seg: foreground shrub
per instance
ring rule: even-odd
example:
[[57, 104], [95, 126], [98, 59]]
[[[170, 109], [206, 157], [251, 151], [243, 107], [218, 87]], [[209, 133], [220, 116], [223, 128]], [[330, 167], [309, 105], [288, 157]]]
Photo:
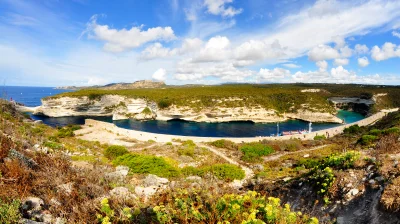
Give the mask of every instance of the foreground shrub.
[[347, 128], [345, 128], [343, 132], [346, 134], [357, 134], [361, 132], [361, 127], [360, 127], [356, 124], [357, 125], [353, 125]]
[[152, 174], [156, 175], [160, 177], [176, 177], [180, 175], [180, 171], [176, 168], [170, 164], [163, 158], [149, 155], [131, 154], [126, 154], [116, 158], [113, 162], [114, 165], [124, 165], [130, 167], [130, 172], [134, 173], [145, 174]]
[[107, 148], [104, 153], [104, 156], [112, 160], [116, 158], [125, 154], [129, 153], [129, 151], [125, 148], [127, 147], [116, 145], [112, 145]]
[[387, 210], [394, 212], [399, 212], [400, 210], [400, 190], [399, 192], [400, 184], [400, 177], [396, 177], [385, 189], [385, 191], [384, 191], [380, 200], [380, 202], [384, 207]]
[[20, 201], [18, 200], [13, 200], [9, 203], [3, 202], [0, 198], [0, 223], [9, 224], [18, 223], [21, 217], [19, 210], [20, 205]]
[[387, 135], [390, 134], [395, 134], [400, 133], [400, 129], [397, 127], [394, 127], [386, 129], [382, 132]]
[[374, 141], [378, 139], [378, 137], [373, 135], [364, 135], [359, 139], [359, 143], [363, 145], [369, 145], [374, 142]]
[[325, 140], [326, 138], [326, 136], [324, 135], [317, 135], [312, 139], [317, 140]]
[[243, 195], [230, 194], [226, 194], [222, 196], [211, 194], [206, 190], [196, 190], [190, 193], [185, 189], [181, 189], [173, 192], [166, 192], [161, 198], [168, 198], [168, 200], [162, 201], [152, 209], [155, 214], [155, 219], [160, 223], [269, 223], [273, 224], [277, 223], [296, 224], [306, 223], [313, 224], [319, 223], [317, 218], [310, 218], [300, 212], [291, 211], [289, 204], [281, 205], [280, 199], [271, 197], [267, 198], [254, 191], [250, 191]]
[[224, 148], [232, 150], [237, 150], [238, 148], [237, 144], [231, 141], [222, 139], [221, 140], [217, 140], [213, 142], [210, 143], [210, 145], [211, 145], [218, 148]]
[[240, 150], [243, 152], [242, 160], [248, 162], [255, 162], [260, 161], [262, 156], [265, 156], [270, 154], [274, 152], [274, 150], [269, 146], [259, 143], [252, 143], [241, 146]]
[[202, 177], [206, 176], [206, 174], [210, 173], [214, 175], [216, 177], [221, 180], [227, 181], [227, 182], [235, 180], [240, 180], [244, 178], [245, 174], [243, 170], [238, 166], [230, 164], [214, 164], [216, 165], [202, 167], [198, 168], [190, 166], [182, 168], [181, 171], [185, 176], [189, 176], [194, 175]]

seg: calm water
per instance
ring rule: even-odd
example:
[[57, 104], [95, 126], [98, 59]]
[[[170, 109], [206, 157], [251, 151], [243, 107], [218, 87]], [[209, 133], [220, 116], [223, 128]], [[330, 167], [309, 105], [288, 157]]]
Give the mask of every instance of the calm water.
[[[263, 124], [248, 122], [230, 122], [222, 123], [188, 122], [180, 120], [164, 121], [140, 121], [132, 120], [112, 121], [111, 117], [71, 117], [53, 118], [31, 115], [34, 120], [43, 120], [44, 123], [53, 126], [64, 126], [70, 124], [84, 124], [85, 118], [90, 118], [107, 122], [113, 123], [119, 127], [129, 129], [155, 133], [188, 136], [217, 137], [244, 137], [269, 136], [277, 133], [277, 123], [269, 123]], [[52, 88], [28, 87], [5, 87], [7, 94], [7, 100], [11, 97], [15, 100], [28, 106], [38, 106], [41, 104], [40, 99], [44, 97], [64, 92], [67, 90], [55, 90]], [[296, 120], [290, 120], [279, 124], [279, 131], [285, 131], [308, 130], [308, 122]], [[339, 111], [338, 117], [345, 120], [346, 123], [350, 123], [355, 122], [364, 118], [361, 114], [345, 111]], [[314, 123], [311, 130], [316, 131], [339, 126], [339, 124], [325, 123]]]
[[65, 92], [69, 91], [71, 90], [57, 90], [52, 87], [21, 87], [7, 86], [3, 86], [1, 87], [0, 88], [1, 98], [9, 100], [12, 99], [15, 101], [23, 104], [30, 107], [39, 106], [41, 105], [41, 98], [54, 95]]

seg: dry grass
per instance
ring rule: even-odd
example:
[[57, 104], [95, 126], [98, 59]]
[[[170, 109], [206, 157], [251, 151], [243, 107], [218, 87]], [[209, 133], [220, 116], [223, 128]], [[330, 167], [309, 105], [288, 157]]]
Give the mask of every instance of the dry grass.
[[385, 189], [380, 200], [380, 202], [383, 206], [386, 209], [393, 212], [399, 212], [400, 210], [400, 177], [398, 177], [391, 182]]

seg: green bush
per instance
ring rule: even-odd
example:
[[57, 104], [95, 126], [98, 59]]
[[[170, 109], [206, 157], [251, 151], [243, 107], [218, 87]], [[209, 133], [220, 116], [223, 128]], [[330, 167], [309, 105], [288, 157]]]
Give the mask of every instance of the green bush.
[[357, 134], [361, 132], [361, 127], [360, 127], [356, 124], [357, 125], [353, 125], [347, 128], [345, 128], [343, 132], [346, 134]]
[[319, 165], [320, 164], [320, 160], [314, 159], [302, 159], [304, 158], [300, 159], [297, 163], [297, 166], [303, 166], [307, 169], [310, 169], [315, 167]]
[[217, 140], [213, 142], [210, 143], [210, 145], [211, 145], [218, 148], [223, 148], [233, 150], [237, 150], [238, 148], [237, 144], [231, 141], [222, 139], [221, 140]]
[[326, 138], [326, 136], [324, 135], [316, 135], [314, 138], [314, 140], [325, 140]]
[[229, 164], [214, 164], [216, 165], [200, 167], [198, 168], [190, 166], [182, 168], [181, 173], [185, 176], [190, 176], [194, 175], [198, 176], [203, 177], [208, 173], [211, 173], [219, 179], [226, 181], [232, 181], [236, 179], [239, 180], [244, 178], [245, 174], [243, 170], [239, 167], [235, 165]]
[[172, 105], [172, 103], [168, 98], [164, 98], [164, 99], [159, 100], [157, 104], [160, 109], [164, 109], [167, 108]]
[[317, 170], [311, 175], [309, 180], [313, 186], [317, 189], [317, 193], [321, 195], [326, 195], [329, 191], [329, 189], [332, 185], [335, 180], [335, 177], [331, 168], [329, 167], [325, 167], [327, 168]]
[[116, 145], [111, 145], [113, 146], [109, 146], [104, 152], [104, 156], [112, 160], [116, 158], [125, 154], [129, 153], [129, 151], [125, 148], [127, 147]]
[[364, 135], [359, 139], [359, 143], [363, 145], [369, 145], [374, 142], [374, 141], [378, 139], [378, 137], [373, 135]]
[[260, 161], [262, 156], [265, 156], [270, 154], [274, 152], [274, 150], [270, 146], [259, 143], [250, 143], [241, 146], [240, 149], [242, 152], [243, 153], [242, 160], [248, 162], [255, 162]]
[[141, 113], [147, 115], [151, 115], [152, 113], [152, 112], [149, 107], [147, 107], [144, 109], [143, 110]]
[[19, 200], [13, 200], [9, 203], [7, 203], [3, 201], [0, 199], [0, 223], [9, 224], [19, 223], [20, 219], [22, 218], [20, 213], [19, 208], [21, 204]]
[[394, 127], [386, 129], [382, 132], [387, 135], [388, 134], [395, 134], [400, 133], [400, 129], [397, 127]]
[[378, 129], [373, 129], [368, 132], [369, 135], [378, 136], [382, 134], [382, 131]]
[[186, 140], [188, 141], [183, 142], [182, 147], [178, 149], [178, 153], [179, 155], [183, 155], [187, 156], [194, 157], [195, 153], [195, 149], [196, 147], [195, 143], [191, 140]]
[[134, 173], [147, 174], [152, 174], [156, 175], [160, 177], [176, 177], [180, 175], [180, 171], [176, 168], [170, 164], [163, 158], [149, 155], [131, 154], [126, 154], [116, 158], [113, 162], [114, 165], [124, 165], [130, 167], [130, 172]]
[[43, 144], [46, 148], [47, 147], [53, 149], [61, 149], [63, 148], [62, 144], [54, 142], [53, 142], [48, 141]]

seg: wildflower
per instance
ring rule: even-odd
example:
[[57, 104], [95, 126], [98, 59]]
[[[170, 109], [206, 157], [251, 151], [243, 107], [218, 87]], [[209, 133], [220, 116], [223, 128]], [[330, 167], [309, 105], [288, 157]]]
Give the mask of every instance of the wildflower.
[[235, 203], [232, 207], [233, 210], [240, 210], [241, 206]]

